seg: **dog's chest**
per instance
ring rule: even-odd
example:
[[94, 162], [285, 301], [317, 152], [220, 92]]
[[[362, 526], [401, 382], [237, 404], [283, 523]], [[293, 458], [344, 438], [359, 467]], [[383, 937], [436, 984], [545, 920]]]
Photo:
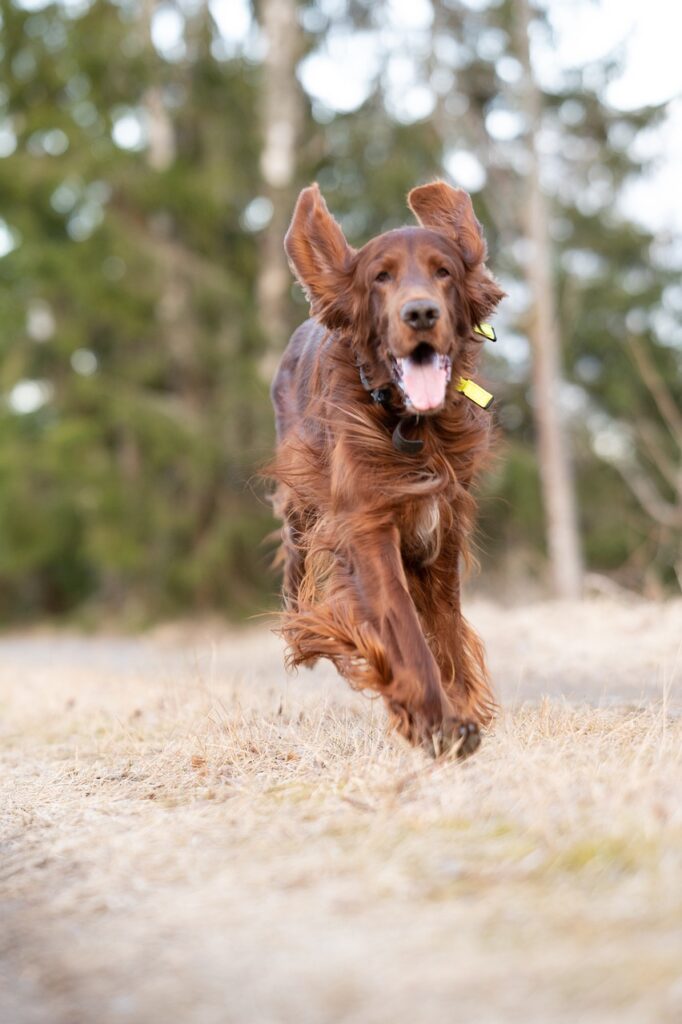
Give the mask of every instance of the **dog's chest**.
[[424, 566], [431, 564], [438, 556], [442, 543], [443, 518], [440, 499], [433, 497], [412, 504], [405, 512], [401, 525], [401, 540], [404, 553], [415, 563]]

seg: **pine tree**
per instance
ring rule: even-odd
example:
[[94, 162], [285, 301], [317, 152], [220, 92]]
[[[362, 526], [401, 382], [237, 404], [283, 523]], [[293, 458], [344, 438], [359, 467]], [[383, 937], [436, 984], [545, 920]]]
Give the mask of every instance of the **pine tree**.
[[[17, 148], [0, 162], [0, 188], [16, 247], [1, 262], [3, 393], [33, 397], [34, 410], [19, 414], [16, 400], [1, 412], [0, 501], [0, 615], [66, 611], [89, 599], [128, 615], [164, 613], [189, 606], [251, 608], [268, 581], [260, 541], [271, 523], [269, 512], [250, 492], [248, 481], [269, 450], [271, 431], [266, 389], [254, 370], [262, 343], [253, 300], [257, 242], [239, 223], [258, 174], [258, 138], [242, 129], [256, 121], [258, 71], [247, 60], [215, 57], [216, 33], [206, 7], [199, 7], [185, 24], [185, 56], [168, 60], [149, 49], [149, 8], [100, 3], [73, 17], [56, 5], [34, 13], [2, 0], [4, 54], [0, 71], [6, 114]], [[166, 119], [165, 136], [172, 138], [169, 157], [158, 160], [153, 112]]]
[[[642, 490], [635, 502], [601, 457], [609, 447], [603, 436], [609, 430], [613, 445], [622, 450], [629, 432], [623, 400], [633, 415], [657, 419], [658, 466], [650, 450], [647, 464], [664, 507], [675, 500], [672, 478], [676, 455], [644, 376], [624, 349], [632, 318], [643, 327], [647, 352], [670, 391], [671, 405], [679, 400], [680, 357], [655, 330], [675, 269], [655, 257], [655, 238], [625, 209], [624, 196], [629, 181], [645, 173], [647, 166], [634, 147], [639, 132], [662, 122], [664, 107], [622, 111], [609, 106], [605, 98], [608, 82], [618, 73], [618, 64], [609, 58], [563, 73], [551, 89], [530, 81], [525, 10], [536, 32], [544, 27], [538, 11], [529, 11], [524, 0], [510, 0], [478, 10], [453, 2], [435, 5], [436, 28], [454, 43], [451, 49], [441, 46], [440, 53], [451, 54], [454, 88], [443, 104], [457, 115], [440, 114], [439, 127], [445, 150], [460, 149], [475, 155], [488, 178], [476, 200], [492, 242], [495, 266], [516, 296], [539, 254], [523, 242], [532, 234], [526, 214], [536, 149], [541, 148], [540, 196], [551, 241], [551, 254], [539, 255], [544, 278], [535, 287], [553, 293], [562, 342], [564, 383], [555, 398], [566, 410], [576, 465], [579, 509], [588, 565], [597, 570], [617, 570], [626, 584], [641, 585], [645, 575], [669, 579], [675, 515], [666, 513], [666, 524], [652, 531], [651, 509], [642, 508]], [[507, 457], [490, 483], [491, 495], [505, 498], [506, 515], [490, 515], [486, 529], [491, 554], [498, 554], [493, 537], [505, 538], [508, 546], [530, 545], [540, 492], [533, 454], [540, 440], [532, 426], [533, 400], [518, 362], [506, 362], [503, 343], [495, 353], [501, 384], [501, 417], [509, 438]], [[560, 592], [575, 592], [577, 557], [574, 541], [563, 541], [564, 553], [572, 548]], [[512, 326], [521, 336], [534, 337], [533, 305], [524, 306]], [[632, 455], [617, 459], [620, 476], [632, 470]], [[536, 353], [550, 340], [547, 326], [534, 340]], [[570, 496], [563, 519], [571, 523]], [[536, 90], [529, 105], [529, 83]], [[490, 129], [501, 120], [504, 131]], [[641, 439], [633, 445], [643, 454]]]

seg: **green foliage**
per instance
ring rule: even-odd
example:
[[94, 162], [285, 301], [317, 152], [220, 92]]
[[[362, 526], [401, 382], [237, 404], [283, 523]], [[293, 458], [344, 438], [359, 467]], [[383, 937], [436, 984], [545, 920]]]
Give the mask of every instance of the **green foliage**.
[[[535, 471], [528, 355], [505, 359], [504, 328], [524, 336], [530, 314], [518, 289], [529, 254], [517, 244], [524, 234], [525, 172], [528, 147], [542, 145], [543, 183], [550, 200], [558, 310], [563, 344], [568, 424], [574, 448], [582, 532], [588, 568], [615, 573], [630, 586], [639, 587], [655, 578], [672, 582], [680, 570], [682, 491], [671, 482], [680, 472], [680, 432], [672, 429], [633, 355], [633, 344], [644, 350], [652, 378], [665, 384], [671, 405], [682, 408], [682, 333], [679, 326], [679, 264], [638, 218], [631, 196], [626, 204], [627, 186], [648, 173], [649, 166], [637, 144], [639, 134], [661, 125], [666, 112], [663, 106], [624, 111], [609, 106], [606, 87], [620, 69], [612, 58], [555, 76], [553, 87], [542, 90], [543, 139], [531, 139], [525, 119], [522, 78], [519, 74], [518, 1], [508, 0], [473, 10], [465, 3], [449, 0], [446, 5], [434, 5], [437, 29], [448, 31], [456, 44], [456, 59], [441, 70], [453, 72], [453, 88], [442, 103], [443, 147], [460, 147], [476, 155], [487, 172], [487, 184], [474, 200], [491, 242], [492, 264], [515, 296], [503, 313], [502, 341], [488, 365], [498, 381], [500, 420], [510, 442], [504, 471], [488, 480], [487, 491], [508, 502], [510, 522], [492, 512], [488, 536], [504, 537], [509, 544], [537, 548], [542, 526], [537, 520], [539, 491], [533, 496], [524, 485]], [[677, 525], [652, 520], [652, 507], [644, 507], [627, 481], [644, 473], [658, 501], [677, 508]], [[489, 117], [501, 112], [509, 116], [512, 130], [498, 139], [483, 129]], [[622, 474], [603, 461], [602, 452], [615, 445]], [[444, 115], [453, 105], [463, 112], [455, 127]], [[542, 31], [543, 16], [535, 11], [536, 27]]]
[[[192, 64], [167, 64], [152, 55], [140, 19], [114, 3], [95, 3], [83, 16], [69, 17], [55, 4], [33, 14], [4, 1], [3, 113], [16, 135], [16, 152], [0, 162], [0, 186], [9, 225], [20, 244], [0, 262], [3, 407], [0, 416], [0, 616], [6, 620], [27, 615], [68, 612], [89, 600], [117, 613], [144, 617], [193, 608], [253, 609], [269, 586], [259, 542], [272, 525], [269, 511], [247, 486], [257, 464], [265, 459], [272, 439], [266, 387], [257, 377], [255, 359], [261, 347], [251, 293], [256, 260], [256, 242], [239, 227], [239, 215], [254, 191], [259, 139], [242, 128], [255, 120], [256, 74], [244, 61], [219, 62], [210, 55], [210, 37], [195, 36]], [[159, 81], [183, 99], [173, 110], [177, 157], [165, 171], [151, 171], [142, 152], [120, 149], [111, 136], [120, 113], [143, 111], [146, 91]], [[8, 398], [19, 381], [41, 382], [48, 400], [34, 411], [17, 414]]]
[[[275, 525], [252, 477], [269, 455], [273, 434], [267, 386], [257, 369], [265, 348], [255, 295], [261, 238], [243, 227], [243, 211], [263, 190], [259, 175], [261, 64], [238, 53], [224, 54], [206, 4], [186, 7], [185, 55], [166, 60], [151, 46], [143, 4], [103, 0], [78, 8], [50, 2], [38, 10], [1, 0], [2, 46], [0, 61], [0, 197], [14, 248], [0, 260], [0, 622], [51, 614], [114, 613], [136, 621], [195, 609], [244, 614], [270, 603], [275, 587], [262, 539]], [[676, 534], [652, 524], [617, 472], [598, 460], [590, 424], [596, 415], [609, 427], [646, 425], [667, 460], [677, 456], [632, 354], [628, 336], [636, 334], [678, 406], [682, 404], [679, 340], [659, 327], [661, 311], [675, 310], [675, 271], [661, 262], [650, 233], [627, 218], [619, 200], [627, 183], [644, 171], [631, 146], [639, 131], [661, 118], [661, 110], [614, 111], [603, 102], [603, 87], [593, 69], [589, 79], [576, 72], [545, 96], [547, 127], [562, 138], [552, 166], [557, 285], [569, 379], [579, 400], [574, 420], [582, 522], [589, 565], [638, 587], [651, 573], [670, 584]], [[518, 214], [524, 138], [498, 143], [483, 128], [491, 111], [519, 109], [518, 88], [500, 75], [500, 60], [514, 56], [511, 2], [476, 10], [454, 1], [435, 6], [435, 31], [457, 43], [456, 61], [446, 45], [424, 55], [423, 77], [452, 74], [432, 117], [405, 124], [388, 115], [385, 81], [380, 74], [366, 103], [354, 113], [322, 116], [306, 100], [297, 185], [317, 179], [354, 245], [409, 218], [403, 199], [412, 185], [443, 173], [445, 154], [454, 147], [474, 152], [489, 174], [486, 186], [474, 198], [490, 242], [493, 264], [511, 287], [521, 278]], [[486, 482], [480, 545], [482, 560], [497, 568], [512, 550], [522, 552], [532, 572], [542, 564], [542, 518], [525, 358], [507, 358], [504, 335], [488, 362], [507, 445]], [[173, 157], [156, 170], [144, 141], [144, 126], [155, 91], [162, 95], [174, 145]], [[382, 5], [353, 2], [344, 17], [369, 30], [387, 16]], [[301, 53], [316, 46], [335, 22], [328, 9], [314, 31], [302, 32]], [[672, 497], [660, 470], [643, 451], [636, 435], [633, 444], [665, 497]], [[524, 334], [524, 309], [511, 303], [506, 328]], [[306, 315], [305, 302], [292, 287], [291, 327]], [[495, 59], [485, 54], [485, 37], [492, 30], [503, 46]]]

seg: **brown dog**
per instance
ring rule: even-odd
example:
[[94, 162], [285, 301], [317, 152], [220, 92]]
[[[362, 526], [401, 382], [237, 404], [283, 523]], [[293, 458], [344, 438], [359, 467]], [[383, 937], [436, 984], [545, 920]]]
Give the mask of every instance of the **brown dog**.
[[460, 611], [460, 562], [465, 555], [476, 509], [470, 486], [489, 445], [490, 423], [478, 390], [471, 380], [483, 339], [477, 328], [492, 312], [504, 294], [484, 267], [485, 244], [468, 195], [441, 182], [413, 189], [407, 200], [421, 226], [388, 231], [353, 251], [314, 184], [301, 193], [284, 243], [291, 265], [310, 301], [312, 317], [293, 334], [272, 386], [279, 444], [270, 475], [278, 482], [273, 503], [282, 520], [285, 607], [283, 629], [291, 665], [310, 664], [325, 656], [354, 687], [381, 692], [400, 734], [437, 754], [454, 747], [464, 757], [480, 743], [479, 727], [488, 723], [495, 709], [480, 640]]

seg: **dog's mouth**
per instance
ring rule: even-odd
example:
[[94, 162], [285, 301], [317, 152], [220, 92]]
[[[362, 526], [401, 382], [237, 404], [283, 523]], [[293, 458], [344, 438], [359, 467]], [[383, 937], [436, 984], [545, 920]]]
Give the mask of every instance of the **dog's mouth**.
[[391, 360], [395, 380], [405, 397], [407, 405], [416, 412], [421, 413], [441, 408], [445, 400], [447, 385], [451, 378], [452, 362], [449, 356], [437, 353], [428, 342], [421, 341], [409, 356], [402, 358], [397, 358], [391, 354]]

